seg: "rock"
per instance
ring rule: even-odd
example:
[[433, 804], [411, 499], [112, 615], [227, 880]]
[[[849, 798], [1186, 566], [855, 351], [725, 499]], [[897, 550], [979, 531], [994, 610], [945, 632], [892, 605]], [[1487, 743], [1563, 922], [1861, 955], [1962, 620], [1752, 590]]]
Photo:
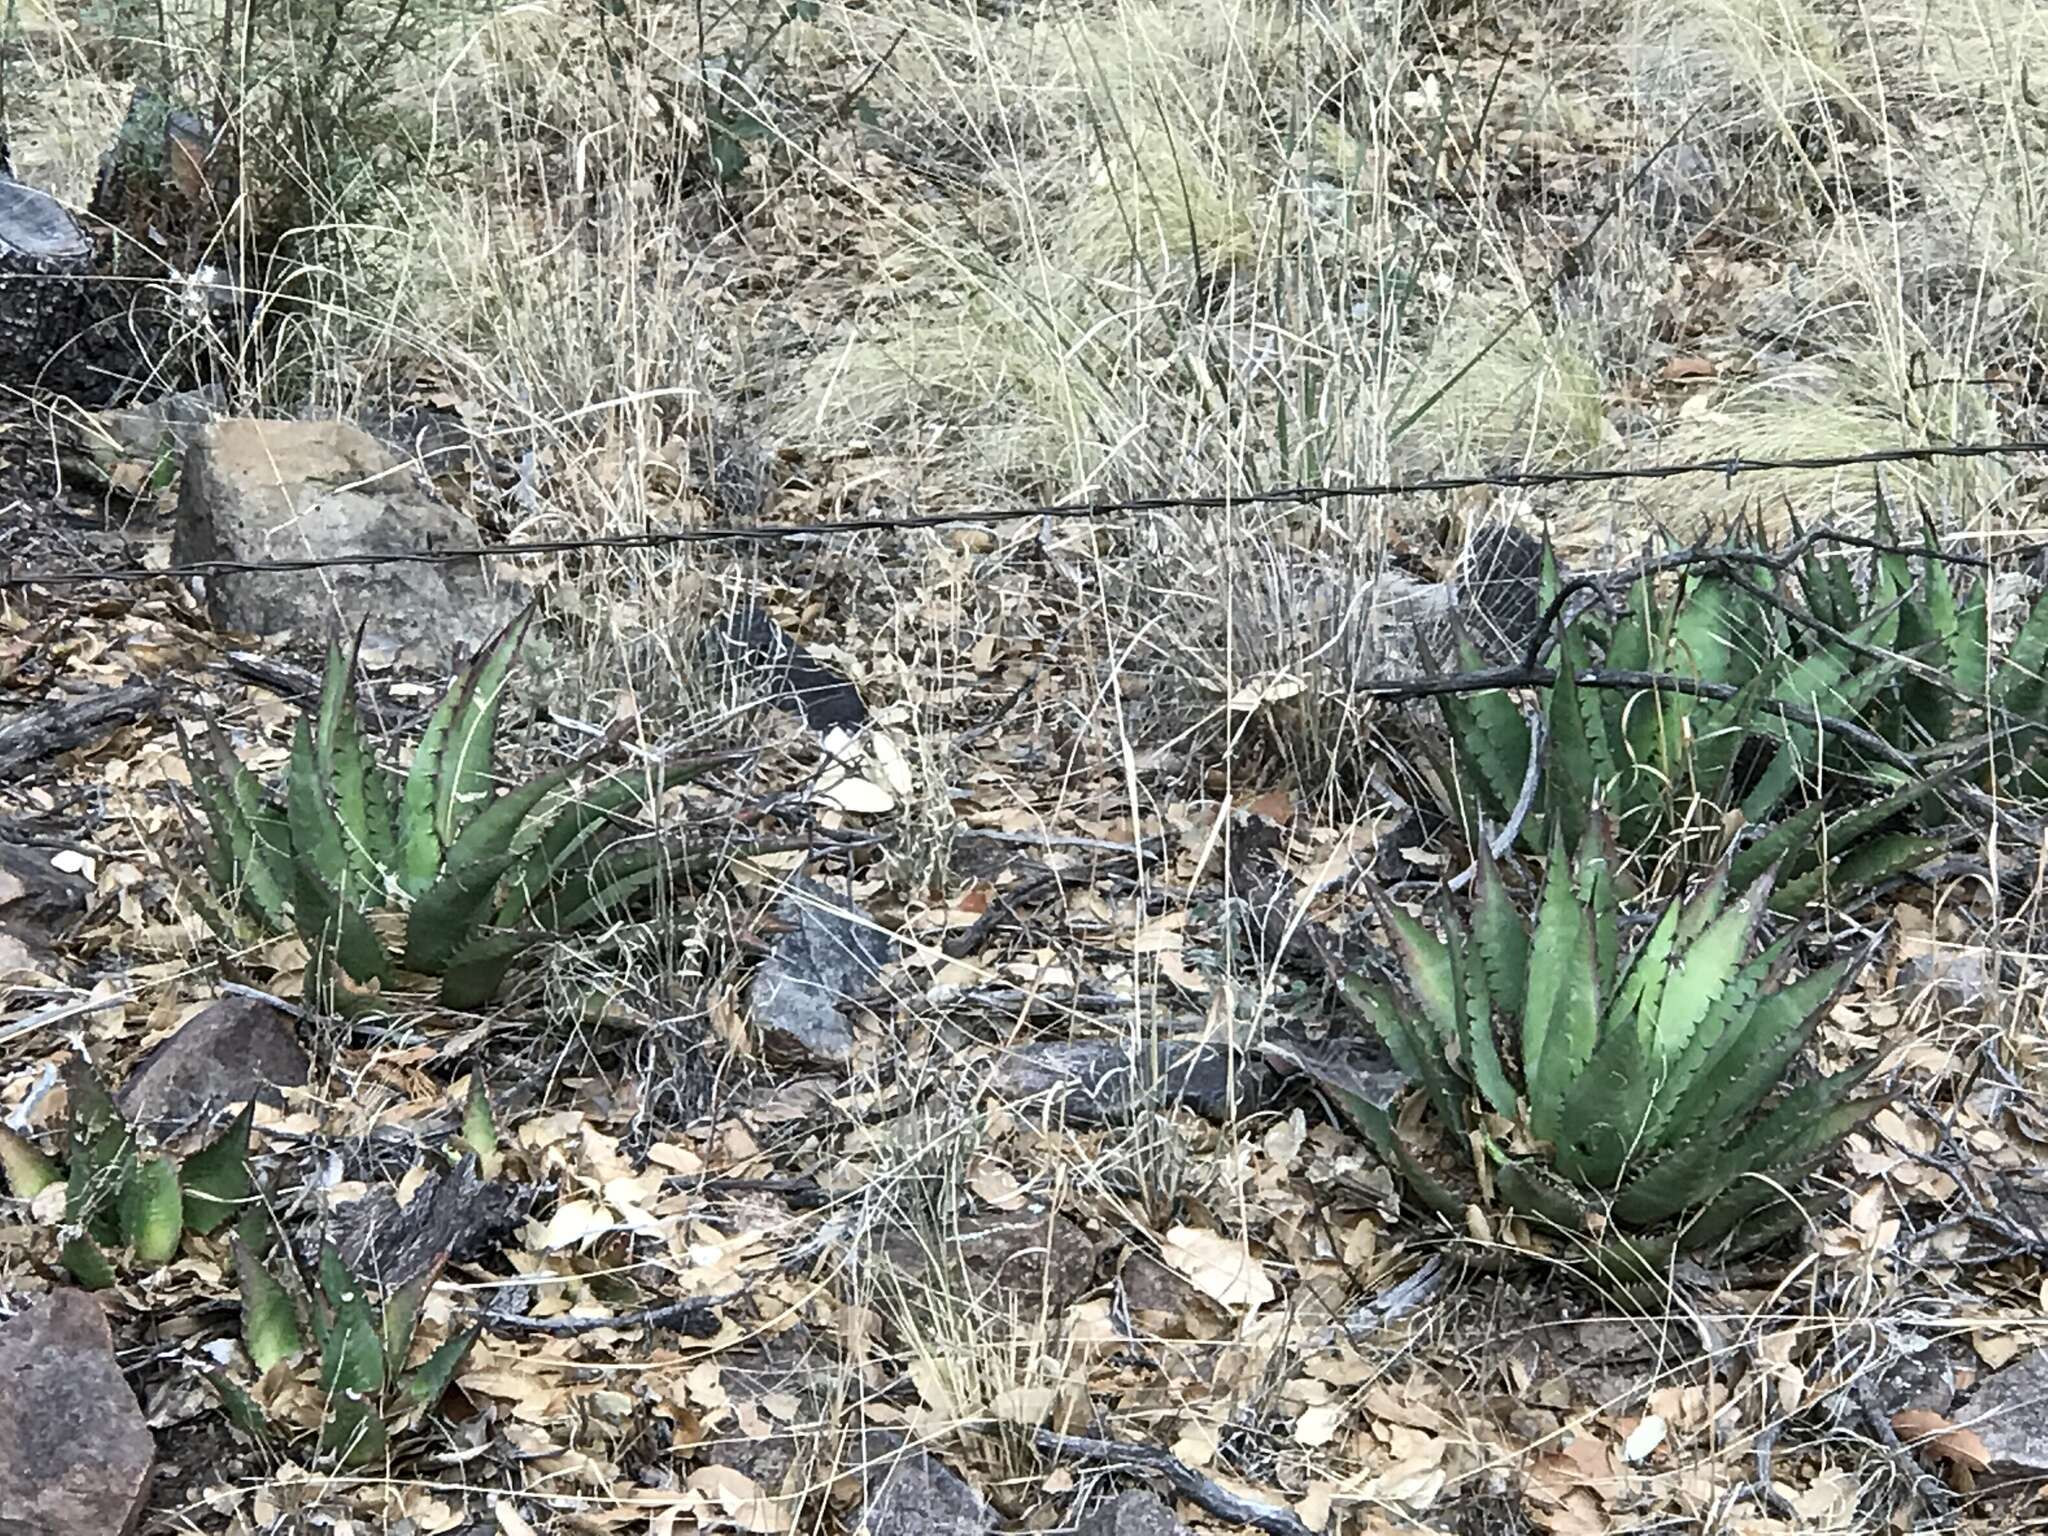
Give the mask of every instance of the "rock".
[[1076, 1536], [1187, 1536], [1187, 1528], [1164, 1502], [1151, 1493], [1134, 1489], [1098, 1505], [1076, 1527]]
[[750, 1018], [765, 1053], [776, 1060], [841, 1067], [851, 1060], [855, 1042], [851, 1023], [839, 1008], [840, 1001], [863, 994], [895, 951], [892, 939], [823, 884], [801, 877], [791, 881], [787, 895], [775, 910], [776, 920], [787, 927], [754, 977], [749, 994]]
[[1175, 1272], [1150, 1255], [1134, 1249], [1125, 1256], [1117, 1278], [1123, 1302], [1133, 1324], [1139, 1333], [1169, 1340], [1212, 1340], [1229, 1336], [1233, 1321], [1228, 1313]]
[[254, 1099], [282, 1106], [281, 1088], [305, 1085], [312, 1066], [287, 1013], [258, 999], [233, 994], [207, 1005], [144, 1055], [117, 1096], [119, 1107], [130, 1123], [167, 1135]]
[[1040, 1316], [1057, 1317], [1094, 1287], [1097, 1254], [1085, 1231], [1056, 1213], [1026, 1210], [1002, 1213], [968, 1213], [935, 1243], [931, 1234], [894, 1229], [881, 1240], [882, 1255], [917, 1292], [928, 1287], [951, 1305], [978, 1305], [1000, 1316], [1018, 1308], [1027, 1322]]
[[109, 1327], [99, 1304], [84, 1292], [59, 1289], [0, 1326], [0, 1536], [124, 1536], [133, 1530], [147, 1498], [155, 1447], [135, 1397], [116, 1364]]
[[192, 444], [223, 411], [225, 395], [216, 384], [199, 389], [168, 395], [148, 404], [103, 410], [60, 425], [65, 472], [89, 483], [112, 486], [126, 494], [139, 495], [160, 482], [156, 479], [165, 464], [178, 464]]
[[872, 1433], [864, 1436], [860, 1471], [864, 1500], [856, 1530], [868, 1536], [981, 1536], [996, 1529], [996, 1512], [971, 1488], [939, 1460], [925, 1452], [905, 1450], [899, 1437]]
[[867, 710], [852, 682], [817, 660], [759, 606], [745, 603], [720, 619], [706, 634], [701, 648], [708, 669], [725, 684], [761, 694], [779, 708], [800, 714], [810, 728], [821, 733], [835, 727], [852, 730], [866, 721]]
[[987, 1090], [1033, 1116], [1042, 1107], [1056, 1121], [1076, 1126], [1100, 1126], [1126, 1122], [1137, 1112], [1183, 1106], [1217, 1123], [1272, 1107], [1283, 1093], [1283, 1077], [1262, 1061], [1248, 1060], [1216, 1041], [1170, 1040], [1161, 1042], [1156, 1056], [1118, 1039], [1030, 1043], [1004, 1052], [995, 1062]]
[[[320, 559], [349, 553], [410, 554], [477, 543], [475, 527], [419, 485], [409, 464], [357, 427], [344, 423], [229, 419], [199, 433], [186, 454], [171, 554], [176, 563]], [[209, 616], [222, 628], [259, 636], [291, 632], [310, 638], [350, 633], [367, 617], [366, 644], [422, 664], [442, 664], [456, 645], [474, 651], [507, 621], [513, 606], [476, 558], [452, 562], [338, 566], [300, 572], [223, 573], [203, 579]]]
[[2037, 1350], [1985, 1379], [1951, 1414], [1957, 1424], [1976, 1433], [1992, 1463], [1977, 1479], [1980, 1492], [2048, 1481], [2048, 1350]]

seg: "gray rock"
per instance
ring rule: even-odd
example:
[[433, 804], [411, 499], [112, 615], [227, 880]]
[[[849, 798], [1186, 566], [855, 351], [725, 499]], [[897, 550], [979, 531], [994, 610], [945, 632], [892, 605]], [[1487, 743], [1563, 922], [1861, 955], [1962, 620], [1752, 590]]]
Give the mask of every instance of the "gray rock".
[[1164, 1502], [1150, 1492], [1132, 1490], [1098, 1505], [1078, 1525], [1075, 1536], [1187, 1536], [1187, 1528]]
[[323, 1230], [310, 1230], [304, 1256], [310, 1269], [317, 1262], [321, 1238], [332, 1244], [350, 1272], [385, 1293], [403, 1286], [445, 1260], [470, 1261], [492, 1251], [526, 1215], [531, 1192], [515, 1184], [483, 1179], [475, 1155], [467, 1153], [453, 1169], [431, 1171], [402, 1208], [389, 1188], [379, 1187], [334, 1209]]
[[972, 1489], [938, 1459], [924, 1452], [905, 1449], [898, 1436], [872, 1433], [863, 1437], [861, 1476], [865, 1495], [857, 1530], [868, 1536], [983, 1536], [996, 1528], [996, 1512]]
[[818, 882], [798, 877], [774, 914], [787, 929], [756, 973], [749, 992], [750, 1018], [765, 1052], [775, 1060], [841, 1067], [851, 1060], [854, 1044], [852, 1024], [839, 1008], [842, 1000], [862, 995], [894, 952], [893, 941], [831, 890]]
[[1215, 1041], [1169, 1040], [1161, 1042], [1157, 1052], [1134, 1051], [1128, 1042], [1117, 1040], [1030, 1042], [996, 1058], [987, 1090], [1034, 1117], [1042, 1107], [1055, 1121], [1077, 1126], [1101, 1126], [1127, 1122], [1136, 1112], [1183, 1106], [1217, 1123], [1272, 1107], [1283, 1092], [1283, 1077], [1262, 1061], [1250, 1060]]
[[1973, 1431], [1982, 1441], [1993, 1465], [1979, 1476], [1979, 1489], [2009, 1489], [2048, 1480], [2048, 1350], [2037, 1350], [1984, 1380], [1952, 1415], [1958, 1424]]
[[[476, 528], [420, 485], [410, 464], [352, 424], [230, 419], [205, 428], [186, 453], [172, 548], [174, 562], [314, 560], [346, 554], [409, 554], [476, 544]], [[443, 663], [456, 646], [472, 651], [503, 625], [514, 607], [474, 558], [454, 562], [340, 566], [294, 572], [223, 573], [203, 578], [210, 618], [222, 628], [260, 636], [288, 632], [311, 638], [350, 633], [367, 617], [366, 645], [423, 664]]]
[[84, 1292], [57, 1290], [0, 1327], [0, 1536], [127, 1536], [142, 1513], [154, 1464], [154, 1445], [136, 1400], [115, 1361], [109, 1327], [99, 1304]]
[[272, 1105], [283, 1105], [282, 1088], [306, 1084], [311, 1064], [288, 1015], [259, 999], [235, 995], [216, 1000], [143, 1056], [116, 1098], [120, 1109], [130, 1123], [164, 1134], [204, 1121], [253, 1098]]

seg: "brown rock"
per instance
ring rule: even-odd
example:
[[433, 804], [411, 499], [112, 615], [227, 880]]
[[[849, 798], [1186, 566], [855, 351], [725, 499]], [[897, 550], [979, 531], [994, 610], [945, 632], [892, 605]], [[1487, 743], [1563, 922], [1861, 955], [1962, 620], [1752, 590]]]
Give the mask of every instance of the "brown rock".
[[128, 1536], [142, 1511], [154, 1462], [154, 1445], [135, 1398], [115, 1362], [109, 1326], [97, 1302], [83, 1292], [60, 1289], [0, 1326], [0, 1536]]
[[1976, 1433], [1992, 1464], [1979, 1478], [1979, 1489], [2010, 1491], [2048, 1481], [2048, 1350], [2037, 1350], [1985, 1379], [1951, 1416], [1957, 1424]]
[[[476, 545], [476, 528], [420, 485], [409, 463], [357, 427], [344, 423], [230, 419], [203, 429], [186, 453], [172, 555], [178, 563], [324, 559], [344, 554], [406, 554]], [[472, 650], [500, 627], [511, 610], [478, 559], [341, 566], [296, 572], [221, 573], [204, 579], [206, 605], [216, 625], [249, 634], [346, 634], [367, 617], [366, 644], [423, 662], [444, 660], [456, 645]]]
[[260, 1000], [231, 994], [202, 1009], [144, 1056], [118, 1094], [118, 1106], [129, 1122], [165, 1134], [214, 1117], [223, 1110], [255, 1098], [273, 1106], [284, 1103], [279, 1089], [307, 1083], [311, 1062], [298, 1040], [290, 1016]]

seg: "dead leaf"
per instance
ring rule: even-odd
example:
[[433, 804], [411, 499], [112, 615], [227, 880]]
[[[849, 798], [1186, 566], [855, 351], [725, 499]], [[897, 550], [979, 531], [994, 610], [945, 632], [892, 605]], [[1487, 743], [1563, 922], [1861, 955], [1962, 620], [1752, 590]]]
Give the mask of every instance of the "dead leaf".
[[1974, 1472], [1988, 1471], [1993, 1463], [1988, 1448], [1976, 1432], [1928, 1409], [1904, 1409], [1894, 1414], [1891, 1422], [1894, 1430], [1910, 1447], [1922, 1449], [1954, 1466]]
[[1223, 1306], [1240, 1309], [1264, 1306], [1273, 1300], [1277, 1292], [1255, 1256], [1241, 1243], [1212, 1232], [1188, 1227], [1176, 1227], [1168, 1233], [1161, 1251], [1162, 1262], [1189, 1281], [1198, 1290]]

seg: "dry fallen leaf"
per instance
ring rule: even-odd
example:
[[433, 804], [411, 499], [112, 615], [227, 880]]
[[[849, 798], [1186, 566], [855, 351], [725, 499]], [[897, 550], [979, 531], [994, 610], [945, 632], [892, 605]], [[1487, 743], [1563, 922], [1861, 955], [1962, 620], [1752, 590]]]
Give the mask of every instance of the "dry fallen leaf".
[[1198, 1291], [1229, 1308], [1253, 1308], [1270, 1304], [1277, 1292], [1256, 1258], [1240, 1242], [1200, 1229], [1178, 1226], [1168, 1233], [1161, 1251], [1162, 1262], [1189, 1281]]
[[1928, 1409], [1905, 1409], [1893, 1414], [1892, 1427], [1902, 1441], [1915, 1448], [1922, 1449], [1952, 1465], [1974, 1472], [1988, 1471], [1993, 1463], [1988, 1448], [1976, 1432]]

